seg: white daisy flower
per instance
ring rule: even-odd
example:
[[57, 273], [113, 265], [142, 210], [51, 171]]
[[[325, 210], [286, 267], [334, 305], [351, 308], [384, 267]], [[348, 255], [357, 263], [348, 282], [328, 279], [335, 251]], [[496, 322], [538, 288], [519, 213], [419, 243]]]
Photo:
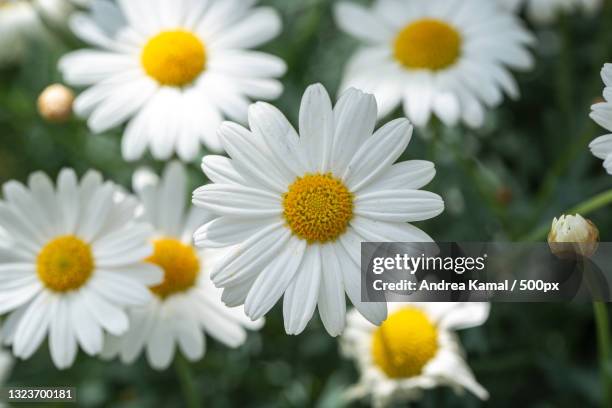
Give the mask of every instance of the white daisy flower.
[[407, 147], [412, 135], [412, 126], [405, 118], [392, 121], [374, 133], [377, 111], [375, 97], [353, 89], [346, 91], [334, 108], [326, 91], [320, 84], [307, 88], [301, 104], [298, 134], [279, 110], [266, 103], [253, 104], [249, 110], [250, 131], [233, 123], [224, 123], [218, 131], [224, 146], [231, 158], [208, 156], [203, 159], [203, 170], [214, 183], [202, 187], [194, 192], [194, 204], [213, 212], [218, 216], [195, 233], [196, 245], [212, 248], [234, 247], [215, 267], [212, 274], [213, 283], [224, 289], [223, 300], [230, 306], [244, 304], [247, 315], [256, 320], [265, 315], [284, 294], [283, 306], [285, 327], [288, 334], [297, 334], [304, 330], [317, 305], [322, 322], [332, 337], [341, 334], [345, 324], [345, 291], [356, 308], [376, 325], [386, 318], [386, 303], [361, 302], [360, 243], [364, 241], [432, 241], [428, 235], [406, 222], [420, 221], [435, 217], [443, 211], [444, 203], [438, 195], [419, 190], [433, 179], [435, 172], [433, 163], [422, 161], [408, 161], [394, 164]]
[[150, 289], [156, 296], [148, 305], [131, 309], [129, 313], [131, 325], [129, 331], [121, 337], [109, 336], [104, 355], [108, 357], [119, 355], [123, 363], [133, 363], [145, 347], [149, 364], [157, 369], [166, 369], [173, 360], [176, 345], [188, 360], [197, 361], [203, 357], [205, 349], [205, 333], [229, 347], [237, 347], [246, 341], [246, 329], [256, 330], [262, 327], [264, 321], [260, 320], [254, 322], [247, 318], [242, 307], [231, 309], [225, 306], [221, 300], [221, 290], [214, 287], [209, 276], [210, 267], [220, 255], [218, 250], [196, 251], [191, 242], [196, 227], [211, 218], [208, 212], [195, 208], [185, 211], [187, 190], [187, 176], [184, 168], [176, 161], [167, 166], [162, 180], [149, 170], [141, 170], [134, 175], [134, 187], [144, 203], [144, 216], [155, 228], [154, 253], [148, 260], [164, 269], [164, 281]]
[[[44, 26], [41, 21], [40, 17], [43, 17], [56, 24], [61, 24], [67, 17], [71, 9], [66, 0], [0, 0], [0, 66], [7, 65], [20, 62], [24, 55], [27, 49], [29, 40], [36, 36], [40, 37], [44, 32]], [[38, 12], [44, 15], [38, 16]]]
[[552, 22], [562, 13], [572, 13], [581, 10], [589, 14], [593, 14], [601, 8], [603, 0], [498, 0], [501, 5], [514, 12], [519, 12], [525, 7], [529, 19], [537, 23], [544, 24], [548, 24]]
[[490, 306], [486, 303], [390, 303], [389, 317], [378, 327], [374, 326], [353, 310], [348, 315], [348, 323], [347, 328], [340, 341], [343, 354], [348, 358], [355, 360], [360, 372], [360, 381], [347, 395], [349, 399], [371, 397], [374, 405], [380, 407], [389, 405], [393, 402], [419, 399], [424, 391], [440, 386], [449, 386], [459, 393], [466, 389], [481, 399], [488, 399], [488, 393], [476, 380], [464, 358], [464, 352], [454, 331], [481, 325], [488, 319]]
[[136, 222], [133, 217], [138, 201], [119, 192], [118, 187], [110, 182], [104, 182], [98, 172], [90, 171], [79, 182], [74, 170], [64, 170], [58, 175], [57, 189], [47, 175], [35, 172], [29, 179], [28, 187], [12, 180], [3, 186], [4, 201], [0, 201], [0, 226], [7, 232], [0, 239], [0, 315], [11, 312], [3, 325], [0, 334], [6, 345], [12, 345], [14, 355], [24, 360], [33, 355], [48, 334], [51, 356], [56, 366], [61, 369], [72, 366], [79, 345], [88, 355], [97, 355], [102, 349], [104, 331], [118, 335], [128, 330], [128, 319], [124, 309], [128, 306], [146, 304], [152, 297], [147, 286], [161, 281], [161, 270], [141, 261], [153, 252], [149, 240], [153, 230], [147, 224]]
[[239, 122], [245, 121], [250, 98], [275, 99], [282, 93], [282, 85], [275, 78], [284, 74], [286, 68], [283, 60], [268, 54], [250, 50], [274, 38], [281, 30], [280, 16], [270, 7], [251, 8], [256, 0], [116, 0], [93, 0], [90, 14], [79, 13], [71, 21], [72, 30], [82, 39], [98, 49], [78, 50], [63, 57], [58, 65], [68, 83], [78, 86], [91, 86], [75, 101], [75, 112], [87, 118], [92, 131], [99, 133], [129, 121], [124, 133], [122, 149], [124, 160], [139, 160], [148, 146], [156, 159], [167, 160], [175, 151], [182, 160], [192, 160], [198, 155], [200, 141], [213, 151], [221, 151], [221, 145], [216, 135], [216, 131], [224, 116]]
[[[590, 116], [594, 121], [608, 131], [612, 132], [612, 64], [606, 63], [601, 71], [601, 75], [605, 85], [603, 96], [605, 101], [600, 103], [594, 104]], [[604, 166], [608, 173], [612, 175], [612, 134], [607, 134], [596, 139], [590, 144], [590, 148], [593, 154], [604, 161]]]
[[353, 86], [374, 93], [379, 105], [379, 116], [384, 117], [402, 103], [406, 115], [417, 126], [425, 126], [433, 113], [447, 125], [454, 125], [461, 121], [471, 127], [479, 127], [484, 123], [485, 109], [499, 105], [504, 100], [504, 93], [513, 98], [519, 98], [519, 89], [510, 69], [523, 70], [533, 67], [533, 59], [526, 46], [533, 42], [533, 37], [522, 25], [517, 17], [488, 0], [377, 0], [371, 8], [343, 1], [335, 7], [336, 20], [342, 30], [364, 43], [350, 60], [344, 74], [342, 89]]

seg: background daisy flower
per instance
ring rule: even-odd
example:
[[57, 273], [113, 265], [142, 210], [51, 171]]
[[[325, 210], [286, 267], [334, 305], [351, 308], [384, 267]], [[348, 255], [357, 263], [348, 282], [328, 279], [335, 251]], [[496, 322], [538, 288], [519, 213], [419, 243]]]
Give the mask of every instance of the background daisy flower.
[[363, 44], [348, 62], [341, 89], [353, 86], [374, 94], [378, 102], [380, 118], [385, 116], [401, 104], [407, 117], [417, 126], [426, 126], [432, 114], [448, 125], [456, 125], [460, 120], [472, 127], [481, 127], [484, 121], [485, 109], [499, 105], [504, 100], [504, 93], [512, 98], [518, 98], [519, 90], [510, 70], [525, 70], [532, 67], [534, 60], [526, 47], [533, 42], [533, 37], [513, 14], [502, 9], [490, 0], [439, 0], [423, 1], [401, 0], [377, 0], [371, 8], [343, 1], [335, 7], [336, 22], [341, 29], [359, 40]]
[[361, 398], [371, 396], [374, 406], [386, 406], [394, 402], [418, 399], [424, 391], [440, 386], [449, 386], [459, 393], [465, 388], [483, 400], [488, 398], [488, 393], [476, 380], [464, 359], [464, 352], [454, 331], [481, 325], [488, 319], [490, 306], [486, 303], [389, 303], [389, 316], [380, 327], [374, 326], [354, 310], [349, 311], [347, 329], [340, 339], [343, 353], [346, 357], [356, 361], [360, 374], [359, 384], [349, 391], [348, 398]]
[[529, 19], [537, 23], [546, 24], [553, 22], [561, 13], [570, 13], [578, 10], [582, 10], [590, 14], [594, 13], [600, 9], [603, 3], [603, 0], [498, 0], [503, 6], [515, 12], [520, 12], [523, 7], [526, 8]]
[[31, 176], [27, 187], [12, 180], [3, 186], [4, 201], [0, 201], [0, 225], [6, 232], [0, 241], [0, 315], [10, 312], [0, 331], [0, 336], [6, 345], [11, 345], [15, 356], [25, 360], [34, 354], [48, 333], [51, 356], [56, 366], [61, 369], [72, 366], [79, 345], [88, 355], [97, 355], [102, 349], [104, 331], [118, 335], [128, 330], [128, 319], [124, 309], [128, 306], [146, 304], [152, 297], [147, 286], [161, 281], [160, 269], [141, 261], [153, 252], [148, 240], [152, 232], [150, 226], [134, 221], [134, 212], [138, 201], [119, 192], [117, 186], [110, 182], [104, 182], [98, 172], [90, 171], [79, 182], [74, 171], [67, 169], [59, 174], [56, 189], [48, 177], [40, 172]]
[[222, 251], [199, 251], [191, 245], [195, 228], [211, 218], [207, 212], [196, 208], [185, 211], [187, 192], [187, 175], [181, 163], [173, 162], [167, 166], [161, 181], [149, 170], [141, 170], [134, 175], [134, 186], [144, 205], [143, 217], [155, 227], [154, 252], [147, 261], [164, 269], [164, 281], [150, 288], [154, 295], [153, 300], [145, 306], [133, 308], [129, 311], [131, 325], [129, 331], [121, 337], [109, 336], [105, 345], [105, 357], [119, 355], [123, 363], [132, 363], [146, 347], [147, 358], [151, 366], [157, 369], [165, 369], [172, 362], [176, 346], [189, 361], [197, 361], [203, 357], [205, 348], [205, 333], [229, 347], [237, 347], [246, 341], [246, 329], [256, 330], [262, 327], [264, 320], [252, 321], [245, 315], [242, 307], [229, 309], [221, 302], [221, 290], [214, 287], [209, 277], [210, 268]]
[[115, 3], [107, 0], [94, 0], [89, 14], [77, 14], [71, 21], [72, 28], [79, 37], [97, 48], [72, 52], [61, 59], [59, 67], [68, 83], [79, 86], [90, 86], [75, 101], [75, 113], [88, 118], [89, 128], [98, 134], [128, 121], [122, 143], [123, 156], [127, 161], [140, 158], [148, 146], [156, 159], [169, 159], [175, 151], [182, 160], [192, 160], [197, 156], [200, 142], [217, 152], [222, 148], [215, 131], [224, 117], [240, 122], [245, 120], [250, 98], [273, 99], [280, 95], [283, 86], [275, 79], [285, 73], [285, 63], [277, 57], [250, 50], [277, 36], [281, 29], [281, 22], [277, 13], [269, 7], [252, 8], [253, 0], [119, 0]]
[[443, 212], [444, 204], [439, 195], [419, 190], [433, 179], [435, 172], [433, 163], [422, 161], [408, 161], [394, 164], [407, 147], [412, 135], [412, 127], [406, 119], [393, 120], [374, 133], [377, 111], [374, 96], [352, 89], [343, 94], [334, 108], [326, 91], [320, 84], [307, 88], [301, 103], [298, 134], [280, 111], [266, 103], [253, 104], [249, 110], [250, 131], [234, 123], [224, 123], [218, 133], [231, 159], [210, 155], [203, 159], [203, 170], [213, 182], [194, 191], [194, 204], [213, 212], [217, 217], [196, 231], [196, 245], [214, 248], [233, 247], [225, 257], [215, 265], [211, 276], [216, 286], [224, 288], [223, 300], [230, 306], [244, 304], [247, 315], [256, 320], [267, 313], [282, 296], [285, 331], [290, 334], [298, 334], [304, 329], [317, 306], [324, 325], [332, 337], [341, 333], [345, 324], [345, 292], [360, 312], [376, 325], [386, 318], [386, 303], [361, 302], [360, 286], [360, 242], [365, 241], [387, 241], [418, 242], [431, 241], [430, 236], [406, 222], [423, 221]]
[[[605, 64], [601, 72], [601, 76], [605, 85], [603, 96], [605, 101], [593, 105], [590, 117], [598, 124], [612, 133], [612, 64]], [[612, 134], [599, 137], [590, 144], [590, 148], [593, 154], [604, 161], [604, 166], [608, 173], [612, 175]]]
[[45, 32], [45, 28], [40, 18], [44, 18], [50, 23], [60, 25], [64, 23], [72, 8], [67, 0], [0, 0], [0, 67], [19, 62], [27, 51], [29, 40], [32, 36], [42, 37]]

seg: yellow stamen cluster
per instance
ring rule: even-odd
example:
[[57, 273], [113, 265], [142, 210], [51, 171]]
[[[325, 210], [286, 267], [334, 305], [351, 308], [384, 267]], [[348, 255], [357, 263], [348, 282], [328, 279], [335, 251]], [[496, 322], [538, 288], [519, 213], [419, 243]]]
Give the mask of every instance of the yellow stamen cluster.
[[395, 59], [408, 69], [426, 69], [435, 71], [444, 69], [452, 65], [459, 59], [461, 52], [462, 38], [457, 30], [445, 22], [440, 20], [427, 18], [413, 22], [405, 27], [398, 35], [395, 40], [394, 47], [394, 55]]
[[149, 40], [142, 51], [141, 62], [146, 73], [162, 85], [179, 87], [187, 85], [194, 81], [205, 68], [206, 60], [206, 50], [204, 44], [192, 33], [180, 30], [162, 32]]
[[86, 283], [91, 276], [94, 269], [94, 260], [90, 246], [79, 238], [70, 235], [56, 238], [45, 245], [38, 255], [37, 260], [37, 272], [40, 279], [47, 288], [53, 291], [60, 292], [66, 292], [77, 289]]
[[437, 330], [425, 313], [415, 307], [407, 307], [389, 316], [373, 334], [371, 350], [374, 363], [390, 378], [409, 378], [420, 374], [423, 368], [436, 354], [438, 347], [437, 339], [438, 337]]
[[161, 284], [151, 287], [151, 291], [160, 297], [165, 298], [173, 294], [187, 290], [195, 285], [200, 269], [199, 259], [196, 252], [192, 246], [186, 245], [177, 239], [171, 238], [158, 239], [154, 243], [154, 254], [145, 261], [158, 265], [164, 272], [164, 279]]
[[284, 217], [290, 229], [295, 235], [311, 244], [316, 242], [323, 243], [334, 240], [344, 232], [353, 216], [353, 195], [340, 180], [328, 174], [308, 174], [303, 177], [298, 177], [283, 196]]

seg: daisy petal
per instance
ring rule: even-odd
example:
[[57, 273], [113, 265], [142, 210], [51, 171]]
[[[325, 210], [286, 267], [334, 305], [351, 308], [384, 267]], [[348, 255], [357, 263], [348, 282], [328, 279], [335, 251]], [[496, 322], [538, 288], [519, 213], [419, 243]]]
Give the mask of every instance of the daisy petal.
[[256, 320], [262, 317], [270, 310], [283, 294], [293, 279], [302, 261], [306, 247], [306, 242], [292, 237], [287, 244], [285, 248], [261, 273], [256, 280], [246, 299], [245, 306], [245, 312], [251, 319]]
[[302, 262], [295, 277], [288, 286], [284, 295], [283, 306], [283, 311], [285, 330], [287, 334], [294, 335], [300, 334], [305, 328], [307, 324], [311, 319], [317, 304], [318, 297], [321, 279], [321, 257], [319, 246], [313, 245], [306, 249]]
[[342, 273], [342, 268], [332, 246], [328, 245], [322, 245], [321, 250], [322, 268], [318, 302], [319, 315], [326, 329], [331, 336], [338, 336], [344, 330], [345, 324], [346, 303]]
[[354, 213], [373, 220], [393, 222], [410, 222], [427, 220], [441, 214], [444, 210], [444, 203], [441, 197], [436, 194], [419, 190], [383, 190], [361, 195], [356, 198], [354, 202], [355, 208]]
[[388, 170], [405, 150], [409, 143], [412, 135], [413, 128], [406, 119], [397, 119], [385, 125], [363, 144], [352, 159], [347, 168], [343, 178], [350, 190], [356, 192], [375, 180]]

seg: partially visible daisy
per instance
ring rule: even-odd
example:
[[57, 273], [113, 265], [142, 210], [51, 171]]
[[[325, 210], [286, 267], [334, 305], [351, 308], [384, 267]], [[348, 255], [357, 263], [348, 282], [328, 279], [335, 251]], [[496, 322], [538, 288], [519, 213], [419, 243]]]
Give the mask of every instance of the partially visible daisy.
[[525, 6], [529, 19], [537, 23], [546, 24], [553, 22], [561, 13], [572, 13], [581, 10], [589, 14], [593, 14], [601, 8], [604, 0], [498, 0], [501, 5], [515, 12], [519, 12]]
[[216, 217], [195, 233], [196, 244], [210, 248], [232, 247], [227, 256], [215, 265], [211, 276], [216, 286], [224, 288], [223, 299], [229, 306], [244, 304], [247, 315], [254, 319], [262, 318], [284, 295], [283, 306], [285, 329], [290, 335], [303, 331], [317, 307], [323, 324], [332, 336], [340, 334], [345, 326], [345, 292], [360, 312], [376, 325], [386, 318], [386, 303], [361, 302], [360, 243], [366, 241], [429, 242], [432, 238], [409, 223], [429, 219], [443, 212], [444, 204], [439, 195], [419, 190], [433, 179], [435, 172], [433, 163], [418, 160], [395, 163], [407, 147], [414, 129], [407, 119], [394, 120], [374, 132], [377, 110], [375, 98], [353, 88], [345, 92], [333, 108], [327, 92], [321, 85], [313, 85], [305, 92], [300, 109], [299, 135], [279, 110], [266, 103], [253, 104], [249, 110], [250, 131], [234, 123], [224, 123], [218, 133], [231, 159], [219, 156], [206, 156], [203, 161], [203, 170], [213, 182], [194, 191], [194, 204], [214, 213]]
[[[4, 350], [0, 346], [0, 388], [9, 377], [14, 361], [10, 353]], [[0, 400], [0, 408], [6, 407], [6, 405]]]
[[203, 357], [205, 349], [205, 333], [229, 347], [237, 347], [246, 341], [246, 329], [257, 330], [263, 325], [262, 319], [254, 322], [244, 314], [243, 307], [229, 309], [221, 301], [221, 290], [214, 287], [209, 276], [211, 266], [219, 256], [219, 251], [199, 251], [193, 247], [192, 238], [197, 226], [211, 218], [206, 211], [193, 208], [186, 212], [187, 178], [185, 170], [179, 163], [174, 162], [168, 165], [161, 181], [149, 170], [141, 170], [134, 175], [134, 186], [141, 198], [144, 206], [144, 217], [155, 227], [154, 252], [148, 261], [164, 269], [164, 282], [152, 287], [153, 300], [145, 306], [134, 308], [129, 311], [131, 325], [129, 331], [121, 337], [109, 336], [104, 355], [110, 357], [119, 355], [123, 363], [132, 363], [145, 349], [150, 365], [157, 369], [165, 369], [172, 361], [177, 347], [188, 360], [197, 361]]
[[102, 349], [104, 331], [118, 335], [128, 330], [127, 306], [146, 304], [152, 297], [147, 287], [160, 281], [162, 276], [159, 268], [141, 261], [152, 254], [152, 247], [149, 241], [152, 231], [149, 225], [135, 221], [136, 199], [122, 193], [115, 184], [103, 181], [99, 173], [90, 170], [79, 182], [74, 171], [67, 169], [59, 174], [56, 188], [45, 174], [35, 173], [31, 176], [27, 187], [13, 180], [3, 185], [4, 201], [0, 201], [0, 227], [7, 231], [0, 240], [0, 315], [10, 312], [0, 331], [4, 344], [12, 346], [13, 354], [22, 359], [30, 358], [48, 335], [51, 356], [56, 366], [61, 369], [72, 366], [79, 346], [89, 355], [97, 355]]
[[125, 160], [137, 160], [149, 148], [156, 159], [166, 160], [176, 152], [181, 159], [187, 161], [197, 158], [200, 142], [216, 152], [222, 149], [215, 131], [224, 117], [240, 122], [245, 122], [250, 98], [275, 99], [282, 93], [282, 86], [277, 78], [285, 73], [285, 64], [280, 58], [264, 53], [250, 50], [274, 38], [281, 31], [281, 20], [276, 11], [268, 7], [252, 8], [255, 0], [119, 0], [115, 3], [107, 0], [93, 0], [90, 14], [78, 13], [70, 23], [76, 35], [96, 48], [72, 52], [61, 59], [59, 66], [69, 84], [89, 87], [75, 101], [75, 113], [87, 118], [92, 131], [99, 133], [128, 122], [123, 138], [122, 153]]
[[461, 121], [471, 127], [480, 127], [484, 121], [486, 109], [499, 105], [506, 95], [518, 99], [519, 88], [510, 70], [527, 70], [533, 66], [533, 58], [527, 47], [533, 43], [533, 37], [523, 26], [516, 16], [489, 0], [376, 0], [372, 8], [342, 1], [335, 8], [336, 20], [341, 29], [358, 39], [363, 44], [350, 60], [345, 71], [341, 90], [353, 86], [374, 94], [378, 102], [380, 118], [385, 116], [401, 104], [407, 117], [417, 126], [425, 126], [433, 114], [447, 125], [454, 125]]
[[[0, 0], [0, 66], [7, 65], [20, 62], [28, 46], [29, 40], [36, 36], [41, 37], [41, 34], [45, 32], [44, 25], [42, 24], [41, 17], [48, 19], [51, 23], [60, 24], [66, 19], [71, 9], [70, 4], [65, 0]], [[39, 17], [38, 13], [42, 13]]]
[[378, 327], [371, 324], [354, 310], [349, 313], [347, 329], [340, 339], [343, 355], [356, 361], [360, 374], [360, 381], [349, 393], [348, 398], [362, 398], [371, 397], [374, 406], [383, 407], [395, 402], [419, 399], [424, 391], [441, 386], [451, 386], [458, 394], [466, 389], [481, 399], [488, 400], [488, 393], [476, 380], [464, 358], [464, 352], [454, 331], [481, 325], [488, 319], [490, 306], [486, 303], [391, 303], [388, 318]]
[[14, 361], [10, 353], [1, 348], [0, 349], [0, 385], [2, 385], [7, 379], [13, 366]]
[[[612, 64], [606, 63], [602, 69], [601, 74], [605, 87], [603, 92], [604, 102], [593, 104], [590, 116], [595, 122], [610, 132], [612, 132]], [[596, 139], [590, 144], [590, 148], [593, 154], [604, 161], [604, 167], [608, 173], [612, 175], [612, 134], [607, 134]]]

